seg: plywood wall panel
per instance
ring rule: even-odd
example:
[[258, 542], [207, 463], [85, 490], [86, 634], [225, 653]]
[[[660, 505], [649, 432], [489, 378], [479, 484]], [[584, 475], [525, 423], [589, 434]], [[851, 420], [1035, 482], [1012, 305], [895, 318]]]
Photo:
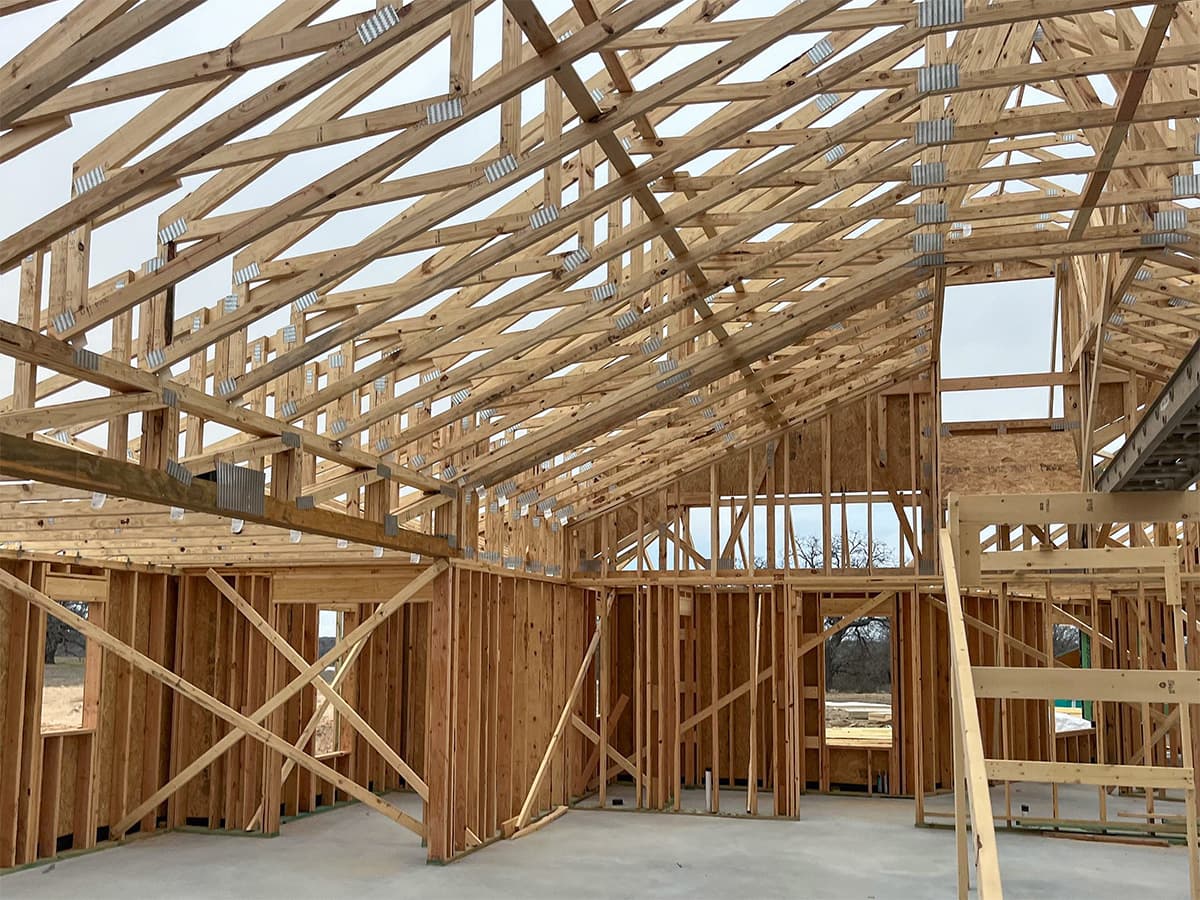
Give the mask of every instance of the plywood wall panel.
[[944, 493], [978, 494], [983, 493], [1031, 493], [1073, 491], [1079, 488], [1079, 464], [1075, 441], [1077, 434], [1062, 432], [943, 435], [940, 441], [940, 464], [941, 486]]

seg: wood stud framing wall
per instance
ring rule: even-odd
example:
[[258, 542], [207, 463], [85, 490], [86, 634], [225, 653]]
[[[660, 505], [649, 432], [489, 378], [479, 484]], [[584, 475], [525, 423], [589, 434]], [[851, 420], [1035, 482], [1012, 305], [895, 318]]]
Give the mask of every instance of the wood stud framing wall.
[[[6, 474], [89, 491], [70, 475], [98, 454], [137, 526], [34, 515], [0, 539], [34, 553], [80, 544], [91, 557], [187, 565], [186, 552], [276, 564], [344, 549], [348, 559], [383, 550], [443, 556], [456, 547], [537, 572], [569, 565], [559, 530], [653, 495], [646, 471], [667, 482], [906, 384], [918, 410], [919, 473], [934, 473], [938, 346], [946, 287], [1029, 278], [1053, 279], [1062, 326], [1060, 381], [1068, 400], [1058, 427], [1090, 452], [1126, 432], [1197, 337], [1195, 238], [1188, 223], [1195, 145], [1196, 0], [1162, 0], [1148, 22], [1133, 14], [1134, 0], [953, 4], [923, 19], [921, 3], [805, 0], [764, 18], [741, 1], [574, 4], [550, 22], [530, 0], [450, 0], [317, 21], [328, 3], [283, 0], [228, 46], [82, 82], [110, 54], [153, 38], [161, 19], [88, 1], [19, 52], [1, 79], [0, 160], [19, 160], [72, 135], [71, 116], [124, 99], [161, 94], [62, 174], [63, 205], [0, 240], [0, 268], [19, 272], [14, 316], [0, 324], [0, 349], [18, 362], [12, 395], [0, 400]], [[225, 519], [200, 494], [173, 498], [191, 511], [192, 546], [182, 548], [163, 519], [161, 473], [172, 459], [198, 475], [225, 461], [265, 473], [272, 503], [236, 540], [223, 542]], [[268, 207], [238, 206], [243, 193], [297, 154], [373, 138], [379, 142]], [[148, 206], [161, 214], [143, 252], [111, 272], [92, 257], [92, 233]], [[468, 163], [413, 175], [406, 164], [486, 116], [498, 117], [497, 140]], [[359, 115], [348, 112], [429, 59], [445, 41], [446, 90]], [[340, 246], [296, 254], [294, 245], [319, 227], [377, 207], [394, 214], [385, 226]], [[247, 71], [278, 64], [295, 67], [280, 81], [228, 110], [219, 102]], [[349, 289], [344, 281], [370, 262], [411, 254], [420, 261], [394, 282]], [[228, 296], [185, 302], [184, 278], [216, 266], [229, 270]], [[786, 39], [811, 45], [766, 79], [740, 71]], [[501, 15], [499, 62], [484, 66], [478, 17]], [[111, 352], [75, 358], [81, 335], [112, 330]], [[244, 132], [291, 103], [297, 110], [267, 133], [248, 139]], [[700, 103], [713, 113], [680, 131], [672, 116]], [[935, 511], [937, 474], [923, 477], [918, 506]], [[36, 472], [28, 440], [59, 445]], [[510, 187], [519, 189], [489, 214], [468, 214]], [[1087, 190], [1075, 192], [1054, 179], [1082, 173]], [[1117, 99], [1106, 103], [1088, 79], [1106, 79]], [[292, 303], [287, 328], [261, 324]], [[717, 45], [684, 64], [675, 49]], [[522, 93], [542, 88], [541, 111], [522, 103]], [[204, 3], [182, 3], [172, 15], [202, 15]], [[549, 317], [528, 329], [512, 328], [532, 315]], [[19, 23], [24, 3], [0, 11]], [[201, 109], [202, 127], [179, 125]], [[183, 196], [181, 178], [204, 179]], [[945, 212], [917, 222], [918, 208]]]
[[[608, 697], [609, 745], [614, 755], [607, 778], [631, 777], [639, 787], [638, 808], [681, 809], [680, 789], [704, 788], [706, 771], [712, 772], [714, 811], [736, 811], [741, 799], [754, 814], [760, 813], [755, 792], [774, 793], [774, 815], [797, 816], [802, 792], [849, 786], [874, 791], [875, 775], [886, 775], [887, 794], [911, 795], [924, 777], [935, 790], [949, 755], [948, 730], [938, 734], [927, 724], [924, 746], [914, 733], [918, 719], [934, 721], [946, 695], [938, 696], [935, 680], [913, 670], [914, 629], [933, 627], [932, 605], [914, 603], [910, 592], [856, 595], [853, 591], [807, 591], [785, 583], [715, 588], [675, 583], [669, 577], [636, 591], [618, 590], [610, 621], [608, 679], [600, 697]], [[894, 685], [896, 713], [892, 748], [876, 752], [872, 759], [852, 748], [831, 747], [825, 737], [822, 616], [859, 607], [870, 603], [873, 615], [888, 615], [896, 622], [894, 652], [899, 684]], [[721, 788], [735, 788], [739, 800], [721, 801]], [[924, 609], [921, 626], [912, 613]]]
[[[966, 760], [1171, 768], [1200, 755], [1196, 708], [1100, 701], [1089, 734], [1056, 736], [1051, 698], [985, 695], [965, 717], [971, 667], [1043, 674], [1073, 667], [1053, 654], [1053, 627], [1071, 623], [1089, 638], [1092, 667], [1131, 673], [1200, 671], [1200, 537], [1194, 499], [1063, 498], [1095, 487], [1095, 468], [1134, 428], [1200, 335], [1200, 255], [1194, 198], [1200, 194], [1200, 0], [967, 0], [963, 2], [796, 0], [765, 16], [748, 0], [575, 0], [548, 22], [540, 0], [425, 0], [327, 18], [328, 0], [281, 0], [229, 45], [95, 78], [92, 70], [205, 4], [82, 1], [0, 69], [0, 171], [74, 135], [73, 118], [120, 100], [158, 95], [58, 176], [62, 205], [0, 238], [0, 271], [17, 273], [0, 322], [0, 348], [16, 365], [0, 414], [0, 869], [170, 828], [278, 833], [287, 819], [354, 799], [423, 837], [435, 862], [551, 823], [565, 808], [632, 783], [638, 808], [676, 810], [711, 769], [716, 809], [802, 815], [802, 793], [851, 787], [913, 797], [918, 823], [940, 818], [926, 800], [962, 784]], [[943, 379], [940, 352], [947, 289], [1032, 279], [1053, 282], [1056, 330], [1049, 372]], [[824, 731], [825, 639], [866, 612], [891, 621], [893, 743], [873, 752], [831, 742]], [[91, 597], [83, 728], [42, 733], [39, 711], [46, 612], [68, 596]], [[1058, 390], [1043, 418], [997, 422], [943, 422], [944, 394], [1001, 388]], [[245, 200], [284, 164], [358, 141], [348, 161], [314, 173], [269, 207]], [[159, 218], [119, 265], [92, 255], [96, 235], [139, 209]], [[895, 565], [850, 566], [848, 505], [866, 504], [866, 543], [897, 533]], [[1146, 574], [1105, 570], [1107, 552], [1179, 561], [1179, 592]], [[320, 686], [320, 611], [342, 617], [336, 686]], [[494, 131], [463, 164], [414, 167], [483, 124]], [[819, 564], [802, 563], [792, 512], [820, 507]], [[446, 90], [375, 103], [435, 58]], [[1101, 829], [1179, 835], [1146, 791], [1146, 823], [1100, 818]], [[316, 755], [315, 718], [327, 701], [338, 710], [334, 751]], [[286, 65], [280, 81], [225, 103], [247, 71]], [[1088, 573], [1005, 569], [1086, 551]], [[195, 299], [187, 279], [215, 268], [227, 295]], [[373, 262], [404, 260], [400, 276], [383, 284], [361, 276]], [[422, 800], [420, 821], [381, 796], [396, 790]], [[338, 225], [379, 210], [384, 224], [363, 235]], [[784, 46], [787, 57], [766, 77], [745, 70]], [[38, 4], [0, 2], [0, 30]], [[964, 521], [953, 494], [989, 494]], [[956, 543], [952, 569], [937, 533], [945, 524]], [[479, 39], [483, 21], [498, 21], [496, 48]], [[249, 488], [232, 502], [219, 473]], [[86, 349], [87, 335], [111, 338], [104, 354]], [[999, 823], [1016, 826], [1008, 790]]]
[[[81, 730], [41, 734], [40, 713], [44, 613], [4, 591], [5, 682], [6, 789], [23, 782], [34, 786], [20, 806], [6, 808], [6, 866], [56, 855], [59, 848], [84, 849], [110, 837], [121, 819], [230, 729], [209, 712], [99, 648], [89, 651], [87, 689], [97, 691]], [[89, 605], [89, 619], [225, 703], [240, 709], [255, 709], [289, 678], [263, 637], [203, 577], [111, 571], [106, 600]], [[280, 783], [281, 758], [250, 739], [241, 741], [132, 826], [132, 834], [186, 826], [215, 830], [278, 830], [281, 816], [292, 817], [348, 798], [332, 785], [297, 767]], [[421, 604], [395, 617], [366, 643], [359, 662], [343, 693], [382, 736], [417, 767], [423, 764], [425, 615]], [[270, 574], [238, 574], [231, 583], [306, 658], [317, 658], [317, 604], [272, 605]], [[376, 791], [402, 787], [403, 783], [366, 743], [359, 741], [324, 759], [346, 776]], [[285, 740], [295, 741], [314, 710], [314, 696], [304, 693], [285, 705], [272, 725]], [[5, 563], [9, 571], [37, 588], [52, 567], [46, 563]], [[347, 617], [366, 615], [367, 606], [356, 606]], [[407, 697], [411, 702], [391, 705], [388, 698]], [[37, 844], [23, 843], [29, 833]]]
[[[431, 804], [430, 859], [443, 861], [502, 835], [502, 824], [518, 815], [529, 793], [595, 626], [591, 608], [582, 590], [544, 579], [509, 577], [476, 569], [456, 568], [447, 591], [436, 596], [430, 609], [436, 631], [430, 645], [430, 709], [446, 711], [445, 732], [430, 730], [429, 739], [442, 742], [431, 759], [445, 753], [447, 788], [441, 807]], [[534, 794], [533, 809], [540, 814], [571, 802], [581, 792], [576, 788], [587, 757], [584, 737], [570, 728], [553, 750], [548, 773]], [[595, 719], [595, 692], [583, 692], [572, 705], [583, 719]]]
[[[1191, 897], [1200, 896], [1199, 797], [1195, 783], [1200, 669], [1195, 643], [1197, 593], [1194, 575], [1200, 556], [1200, 539], [1195, 522], [1200, 494], [1192, 491], [1112, 494], [1051, 494], [1024, 496], [950, 496], [950, 529], [941, 531], [953, 655], [953, 713], [960, 725], [955, 740], [955, 818], [959, 844], [959, 897], [967, 897], [967, 818], [973, 830], [974, 861], [981, 897], [1001, 896], [988, 789], [990, 779], [1005, 785], [1005, 810], [994, 818], [1013, 824], [1011, 781], [1039, 782], [1051, 785], [1052, 815], [1020, 825], [1175, 834], [1186, 841]], [[1037, 606], [1045, 639], [1041, 653], [1021, 641], [1011, 619], [991, 647], [971, 647], [964, 624], [971, 619], [959, 593], [959, 581], [997, 586], [1001, 616], [1010, 591], [1041, 593]], [[1067, 744], [1067, 759], [1059, 759], [1060, 742], [1049, 736], [1054, 725], [1053, 699], [1067, 694], [1092, 703], [1096, 734], [1089, 754]], [[1074, 623], [1096, 651], [1090, 665], [1077, 670], [1043, 651], [1051, 645], [1051, 617]], [[1070, 818], [1059, 812], [1059, 785], [1096, 785], [1099, 812], [1095, 821]], [[1140, 790], [1145, 798], [1145, 822], [1113, 825], [1106, 798], [1108, 790]], [[1155, 802], [1172, 792], [1182, 805], [1168, 821], [1156, 813]], [[1026, 536], [1023, 550], [1010, 549], [1016, 523]], [[1023, 659], [1015, 665], [1005, 644], [1016, 643]], [[1001, 730], [989, 740], [984, 725], [990, 718]], [[1126, 522], [1127, 544], [1112, 537]], [[1057, 529], [1064, 534], [1060, 545], [1047, 537]], [[983, 530], [995, 531], [984, 547]]]

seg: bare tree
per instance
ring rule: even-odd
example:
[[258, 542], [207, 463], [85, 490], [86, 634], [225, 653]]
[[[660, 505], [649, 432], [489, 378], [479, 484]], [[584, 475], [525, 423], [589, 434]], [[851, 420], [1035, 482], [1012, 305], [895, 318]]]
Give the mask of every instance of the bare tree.
[[1053, 630], [1053, 653], [1055, 658], [1062, 656], [1067, 653], [1080, 649], [1080, 632], [1077, 626], [1065, 624], [1055, 624]]
[[[861, 617], [829, 638], [826, 643], [826, 687], [835, 690], [857, 692], [888, 692], [891, 685], [891, 639], [890, 618], [877, 616]], [[869, 541], [865, 534], [857, 530], [848, 532], [846, 557], [851, 568], [886, 567], [896, 564], [890, 546], [880, 541]], [[819, 569], [824, 566], [823, 540], [817, 535], [805, 535], [796, 541], [796, 554], [801, 567]], [[832, 538], [830, 552], [833, 565], [840, 568], [843, 562], [841, 535]], [[825, 618], [824, 627], [831, 627], [838, 619]]]
[[[891, 687], [891, 635], [890, 620], [886, 617], [863, 617], [828, 639], [826, 643], [826, 683], [829, 690], [863, 693], [887, 693]], [[832, 625], [837, 620], [827, 617], [825, 627]]]
[[[44, 664], [55, 665], [57, 656], [60, 652], [71, 657], [81, 658], [85, 652], [85, 640], [82, 634], [72, 627], [52, 615], [47, 615], [46, 637], [44, 652]], [[89, 615], [87, 602], [71, 601], [60, 601], [65, 608], [85, 618]]]
[[[857, 531], [851, 531], [848, 535], [848, 560], [850, 568], [887, 567], [895, 564], [889, 545], [876, 540], [870, 547], [865, 535]], [[819, 537], [812, 535], [805, 535], [797, 541], [796, 554], [802, 567], [813, 568], [822, 568], [824, 564], [823, 543]], [[830, 557], [832, 566], [836, 568], [842, 567], [842, 542], [840, 536], [831, 539]]]

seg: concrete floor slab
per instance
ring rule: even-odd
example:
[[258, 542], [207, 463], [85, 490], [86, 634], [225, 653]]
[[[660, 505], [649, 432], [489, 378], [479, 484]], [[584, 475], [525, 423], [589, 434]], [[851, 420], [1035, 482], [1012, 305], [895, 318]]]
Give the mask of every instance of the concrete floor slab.
[[[525, 839], [498, 842], [446, 867], [425, 865], [425, 853], [413, 836], [378, 815], [356, 805], [290, 822], [277, 839], [263, 839], [174, 833], [22, 871], [0, 878], [3, 900], [74, 897], [103, 898], [323, 898], [572, 898], [649, 897], [735, 900], [776, 897], [868, 900], [872, 898], [949, 898], [955, 891], [953, 831], [913, 827], [909, 801], [833, 796], [805, 796], [800, 821], [587, 810], [575, 810]], [[1049, 839], [1033, 835], [1001, 834], [999, 840], [1006, 895], [1015, 898], [1182, 898], [1186, 896], [1186, 851], [1182, 848], [1139, 847]], [[394, 797], [412, 811], [420, 811], [412, 796]]]

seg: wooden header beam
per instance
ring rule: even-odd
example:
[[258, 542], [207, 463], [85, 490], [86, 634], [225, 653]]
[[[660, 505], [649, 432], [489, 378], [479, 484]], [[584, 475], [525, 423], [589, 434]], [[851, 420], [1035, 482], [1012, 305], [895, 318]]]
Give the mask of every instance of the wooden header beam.
[[215, 515], [237, 518], [282, 528], [346, 539], [358, 543], [435, 557], [457, 556], [446, 540], [400, 528], [395, 536], [388, 536], [383, 524], [318, 508], [302, 510], [290, 503], [265, 495], [262, 515], [223, 507], [217, 503], [218, 487], [214, 482], [197, 479], [186, 485], [164, 472], [77, 451], [60, 446], [0, 433], [0, 475], [98, 492]]

